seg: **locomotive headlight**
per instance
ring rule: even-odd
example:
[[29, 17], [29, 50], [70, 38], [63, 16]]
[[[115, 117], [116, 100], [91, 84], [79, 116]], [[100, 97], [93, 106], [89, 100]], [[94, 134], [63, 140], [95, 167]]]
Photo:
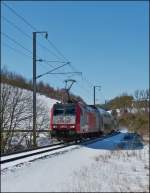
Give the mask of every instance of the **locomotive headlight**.
[[55, 125], [53, 125], [53, 128], [57, 128], [57, 126]]
[[70, 128], [75, 128], [75, 125], [71, 125]]

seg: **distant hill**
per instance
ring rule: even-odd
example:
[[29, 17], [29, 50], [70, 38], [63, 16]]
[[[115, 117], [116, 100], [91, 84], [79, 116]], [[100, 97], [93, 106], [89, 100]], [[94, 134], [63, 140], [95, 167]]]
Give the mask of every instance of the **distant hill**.
[[[17, 74], [13, 72], [11, 72], [6, 69], [2, 69], [1, 72], [1, 81], [2, 83], [6, 83], [10, 85], [19, 87], [20, 88], [32, 91], [33, 89], [32, 81], [31, 80], [27, 80], [26, 78], [19, 74]], [[58, 100], [62, 102], [67, 100], [67, 94], [64, 89], [56, 89], [51, 86], [47, 83], [46, 84], [41, 81], [37, 83], [37, 93], [42, 94], [52, 99]], [[74, 95], [72, 92], [70, 95], [73, 100], [76, 100], [84, 102], [84, 101], [80, 96]]]

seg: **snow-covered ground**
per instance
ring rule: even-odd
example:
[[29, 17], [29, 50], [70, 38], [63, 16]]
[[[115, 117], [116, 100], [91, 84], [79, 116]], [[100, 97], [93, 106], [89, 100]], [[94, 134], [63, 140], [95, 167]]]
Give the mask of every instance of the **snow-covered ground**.
[[[41, 100], [46, 106], [48, 111], [47, 112], [49, 113], [54, 103], [55, 104], [56, 102], [60, 102], [57, 100], [49, 98], [44, 95], [39, 95], [41, 94], [37, 93], [37, 100]], [[29, 91], [28, 91], [26, 92], [31, 92]]]
[[128, 150], [110, 150], [109, 146], [114, 146], [114, 144], [116, 148], [116, 143], [120, 143], [123, 138], [124, 133], [120, 133], [119, 135], [111, 137], [111, 138], [96, 142], [93, 144], [85, 146], [86, 145], [79, 146], [74, 149], [70, 149], [66, 152], [59, 154], [49, 156], [45, 158], [36, 160], [32, 162], [29, 162], [19, 167], [10, 167], [8, 170], [2, 171], [1, 180], [1, 188], [2, 192], [59, 192], [63, 191], [68, 192], [114, 192], [148, 192], [149, 184], [149, 148], [147, 144], [143, 148]]
[[[2, 89], [0, 89], [4, 92], [5, 91], [8, 95], [8, 99], [5, 103], [4, 101], [1, 103], [4, 103], [7, 110], [3, 112], [4, 114], [5, 119], [3, 124], [5, 125], [5, 130], [9, 129], [11, 124], [11, 119], [9, 117], [14, 117], [12, 121], [12, 129], [14, 125], [15, 130], [19, 129], [20, 130], [32, 130], [32, 122], [33, 124], [32, 117], [33, 112], [32, 107], [32, 101], [33, 95], [32, 91], [11, 86], [12, 85], [5, 84], [1, 84]], [[49, 129], [50, 123], [50, 112], [53, 105], [54, 104], [60, 101], [53, 99], [49, 98], [44, 95], [37, 93], [36, 108], [37, 106], [37, 117], [36, 121], [37, 125], [37, 130], [40, 129], [44, 129], [45, 130]], [[11, 149], [19, 149], [14, 147], [18, 146], [18, 142], [20, 144], [19, 148], [23, 149], [26, 148], [29, 143], [31, 139], [30, 133], [26, 134], [27, 133], [21, 133], [18, 132], [13, 134], [15, 135], [7, 141], [11, 140], [10, 144], [12, 145]], [[37, 144], [38, 146], [42, 146], [51, 144], [51, 140], [49, 137], [49, 133], [44, 132], [46, 133], [38, 133], [37, 140]], [[13, 100], [17, 100], [15, 99], [17, 98], [18, 103], [16, 103], [16, 106], [11, 105], [13, 104]], [[13, 108], [15, 107], [15, 110], [13, 116], [12, 116]], [[7, 147], [5, 147], [5, 149], [10, 149]], [[6, 93], [1, 93], [4, 94]]]
[[[1, 166], [1, 170], [3, 171], [9, 169], [7, 168], [12, 168], [13, 166], [18, 167], [19, 164], [19, 166], [24, 165], [28, 162], [30, 162], [37, 159], [45, 157], [50, 155], [61, 154], [63, 152], [65, 152], [71, 149], [77, 148], [79, 146], [75, 145], [72, 145], [74, 146], [69, 146], [62, 148], [64, 149], [59, 149], [51, 151], [52, 152], [47, 152], [31, 156], [17, 160], [9, 162], [3, 163]], [[4, 161], [12, 158], [19, 157], [25, 155], [27, 155], [31, 153], [35, 153], [38, 152], [43, 151], [43, 149], [39, 149], [41, 150], [34, 150], [31, 152], [25, 152], [17, 154], [17, 155], [15, 154], [7, 156], [1, 157], [1, 161]], [[44, 150], [48, 150], [52, 149], [55, 147], [46, 147], [48, 148], [44, 148]], [[63, 146], [61, 145], [56, 145], [55, 148], [57, 148]]]

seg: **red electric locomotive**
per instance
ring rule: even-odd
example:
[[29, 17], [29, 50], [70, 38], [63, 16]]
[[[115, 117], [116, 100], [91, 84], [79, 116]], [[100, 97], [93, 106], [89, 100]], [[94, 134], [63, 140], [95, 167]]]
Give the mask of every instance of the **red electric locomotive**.
[[114, 121], [112, 116], [107, 112], [104, 110], [91, 105], [87, 105], [83, 103], [79, 102], [75, 102], [77, 103], [65, 103], [67, 104], [58, 103], [54, 104], [52, 109], [51, 111], [50, 128], [52, 132], [52, 136], [56, 137], [59, 140], [74, 140], [88, 137], [99, 136], [103, 133], [105, 134], [109, 133], [115, 129]]

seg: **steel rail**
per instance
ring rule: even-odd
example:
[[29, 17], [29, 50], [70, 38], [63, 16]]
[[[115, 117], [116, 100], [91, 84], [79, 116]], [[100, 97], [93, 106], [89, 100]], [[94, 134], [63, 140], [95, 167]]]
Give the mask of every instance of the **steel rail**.
[[1, 152], [1, 157], [13, 155], [22, 153], [29, 152], [40, 149], [42, 149], [55, 146], [60, 145], [65, 143], [61, 142], [59, 143], [53, 144], [39, 147], [35, 148], [32, 148], [18, 151], [10, 153], [4, 153], [2, 154]]
[[19, 156], [11, 158], [10, 158], [3, 160], [0, 161], [0, 164], [2, 164], [14, 161], [29, 157], [36, 155], [41, 154], [48, 152], [55, 151], [53, 150], [61, 149], [72, 145], [76, 145], [75, 144], [71, 144], [69, 145], [65, 145], [58, 147], [57, 147], [50, 149], [44, 150], [37, 152], [32, 153]]
[[[119, 133], [114, 132], [116, 133], [109, 134], [106, 136], [96, 138], [92, 139], [89, 139], [81, 142], [81, 140], [79, 143], [75, 142], [71, 144], [64, 145], [60, 147], [56, 147], [54, 148], [41, 151], [28, 154], [15, 157], [6, 159], [7, 160], [1, 160], [0, 163], [2, 164], [14, 161], [25, 158], [40, 154], [42, 154], [48, 152], [55, 151], [53, 150], [63, 149], [63, 148], [75, 145], [85, 145], [97, 142], [97, 141], [101, 141], [102, 140], [118, 134]], [[64, 144], [66, 143], [61, 143]]]

